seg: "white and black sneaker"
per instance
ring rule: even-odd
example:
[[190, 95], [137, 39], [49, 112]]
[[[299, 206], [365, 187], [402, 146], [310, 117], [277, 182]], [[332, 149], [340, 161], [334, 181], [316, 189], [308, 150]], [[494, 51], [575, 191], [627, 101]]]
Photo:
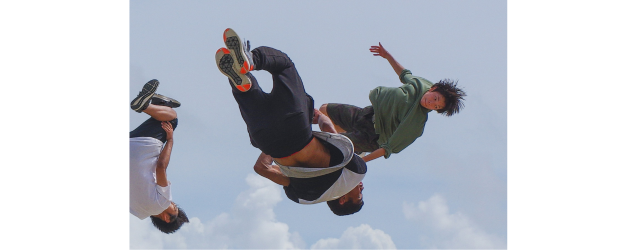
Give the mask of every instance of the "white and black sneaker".
[[181, 103], [178, 101], [172, 98], [168, 97], [155, 93], [151, 98], [151, 104], [165, 106], [173, 108], [176, 108], [181, 106]]
[[134, 98], [130, 105], [132, 110], [133, 110], [139, 113], [145, 110], [148, 106], [150, 102], [150, 100], [154, 94], [156, 90], [159, 85], [159, 81], [155, 79], [152, 79], [144, 85], [143, 89], [141, 90], [136, 98]]
[[254, 69], [254, 63], [253, 65], [252, 55], [250, 51], [250, 46], [248, 41], [243, 44], [240, 38], [236, 32], [232, 28], [228, 28], [224, 31], [223, 38], [226, 46], [233, 56], [238, 63], [237, 65], [234, 65], [234, 69], [238, 72], [242, 74], [246, 74], [250, 71]]

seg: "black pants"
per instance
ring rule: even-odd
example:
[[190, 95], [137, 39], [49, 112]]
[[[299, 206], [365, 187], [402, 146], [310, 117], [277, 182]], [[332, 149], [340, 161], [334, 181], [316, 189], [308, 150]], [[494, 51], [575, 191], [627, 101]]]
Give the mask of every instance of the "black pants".
[[[165, 143], [166, 141], [166, 132], [161, 126], [161, 122], [151, 117], [141, 124], [137, 128], [130, 132], [130, 138], [141, 137], [150, 137], [155, 138]], [[175, 131], [178, 124], [178, 119], [176, 118], [170, 121], [169, 121]]]
[[284, 52], [268, 47], [257, 47], [252, 52], [255, 70], [265, 70], [272, 74], [273, 86], [271, 93], [265, 93], [260, 87], [255, 77], [250, 73], [246, 74], [252, 82], [252, 87], [246, 92], [242, 92], [232, 87], [232, 91], [246, 125], [252, 145], [267, 154], [275, 158], [285, 157], [301, 150], [312, 140], [311, 123], [313, 118], [314, 102], [312, 97], [306, 93], [301, 79], [292, 61]]

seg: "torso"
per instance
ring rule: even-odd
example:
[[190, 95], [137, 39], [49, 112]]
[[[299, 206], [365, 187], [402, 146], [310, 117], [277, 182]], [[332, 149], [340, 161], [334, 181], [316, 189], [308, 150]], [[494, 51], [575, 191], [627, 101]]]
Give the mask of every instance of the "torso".
[[290, 156], [282, 158], [274, 158], [275, 161], [282, 165], [289, 166], [299, 167], [318, 168], [326, 168], [330, 166], [330, 156], [329, 151], [318, 139], [314, 137], [309, 144], [299, 151]]
[[[288, 198], [296, 203], [305, 204], [313, 204], [333, 199], [340, 196], [353, 189], [353, 182], [360, 182], [366, 172], [366, 163], [359, 157], [350, 152], [351, 156], [349, 161], [345, 162], [344, 153], [334, 144], [314, 136], [314, 140], [317, 140], [325, 149], [315, 149], [316, 155], [325, 155], [317, 153], [326, 149], [328, 156], [329, 164], [324, 168], [347, 164], [340, 170], [313, 177], [302, 177], [298, 178], [290, 176], [290, 185], [283, 187]], [[313, 143], [311, 147], [306, 148], [307, 151], [313, 149]], [[297, 153], [291, 156], [299, 155]]]

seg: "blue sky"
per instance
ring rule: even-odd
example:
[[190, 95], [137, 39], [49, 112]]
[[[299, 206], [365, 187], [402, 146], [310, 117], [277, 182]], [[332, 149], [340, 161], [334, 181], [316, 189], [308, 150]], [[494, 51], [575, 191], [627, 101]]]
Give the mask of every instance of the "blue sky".
[[[9, 133], [6, 181], [2, 185], [12, 206], [3, 209], [14, 227], [9, 244], [26, 247], [60, 245], [70, 248], [140, 248], [349, 248], [355, 246], [377, 248], [504, 248], [509, 234], [509, 247], [629, 247], [634, 230], [625, 228], [638, 222], [638, 205], [632, 201], [638, 186], [634, 173], [638, 123], [630, 110], [611, 107], [634, 107], [633, 94], [639, 90], [632, 74], [638, 67], [638, 38], [628, 31], [637, 29], [634, 7], [624, 2], [577, 4], [567, 1], [539, 4], [509, 3], [509, 23], [505, 1], [435, 1], [369, 2], [275, 3], [244, 2], [249, 8], [231, 7], [247, 15], [239, 17], [220, 2], [198, 1], [175, 2], [167, 1], [99, 4], [76, 1], [50, 3], [45, 1], [28, 4], [2, 4], [2, 27], [9, 38], [2, 41], [5, 84], [3, 88], [9, 99], [8, 116], [19, 122], [5, 123], [2, 128]], [[251, 168], [259, 152], [249, 144], [246, 132], [223, 75], [216, 70], [213, 54], [222, 45], [221, 32], [231, 26], [255, 46], [266, 45], [283, 50], [294, 60], [309, 92], [318, 104], [335, 101], [365, 106], [369, 89], [399, 83], [387, 62], [368, 53], [368, 47], [380, 41], [405, 67], [428, 79], [454, 78], [469, 93], [464, 111], [451, 118], [431, 114], [424, 135], [402, 153], [370, 163], [364, 190], [366, 205], [360, 213], [344, 218], [333, 216], [324, 205], [303, 206], [287, 200], [280, 188], [253, 174]], [[164, 235], [151, 228], [149, 221], [133, 220], [127, 209], [127, 162], [126, 133], [147, 117], [129, 110], [128, 103], [147, 79], [160, 79], [159, 93], [177, 98], [185, 105], [177, 109], [180, 119], [169, 173], [175, 199], [194, 220], [177, 234]], [[604, 83], [621, 87], [614, 98], [599, 91]], [[256, 73], [263, 87], [269, 86], [268, 74]], [[41, 223], [51, 217], [58, 223]]]
[[[241, 192], [250, 189], [245, 179], [255, 174], [252, 167], [260, 151], [250, 145], [247, 133], [226, 79], [217, 69], [214, 58], [215, 51], [224, 45], [221, 37], [225, 28], [232, 27], [255, 47], [263, 45], [280, 49], [289, 55], [295, 63], [309, 94], [313, 96], [317, 107], [328, 102], [348, 103], [363, 107], [369, 104], [368, 91], [378, 86], [401, 86], [398, 78], [386, 60], [371, 55], [368, 48], [381, 42], [396, 59], [415, 74], [435, 82], [444, 78], [456, 79], [469, 95], [461, 114], [448, 118], [434, 113], [430, 116], [423, 136], [402, 152], [387, 159], [379, 159], [368, 164], [368, 174], [364, 181], [366, 206], [354, 216], [336, 217], [324, 204], [304, 206], [289, 201], [280, 188], [273, 192], [283, 200], [268, 207], [274, 214], [273, 222], [288, 226], [287, 233], [297, 234], [301, 243], [292, 247], [309, 248], [323, 239], [338, 238], [350, 227], [364, 226], [388, 236], [390, 246], [401, 248], [505, 248], [507, 239], [506, 96], [506, 2], [409, 1], [381, 6], [364, 1], [303, 3], [294, 1], [272, 2], [249, 1], [240, 12], [229, 10], [235, 7], [212, 1], [133, 1], [130, 6], [130, 98], [134, 97], [145, 82], [155, 77], [161, 83], [157, 92], [180, 100], [184, 105], [177, 110], [180, 120], [168, 175], [172, 183], [174, 201], [181, 205], [189, 215], [214, 228], [221, 227], [214, 220], [223, 214], [239, 217], [253, 217], [252, 212], [238, 213], [232, 204], [239, 201]], [[211, 238], [205, 243], [191, 238], [193, 233], [185, 231], [178, 235], [160, 235], [164, 247], [172, 247], [181, 235], [186, 239], [182, 248], [222, 247]], [[131, 247], [146, 247], [156, 230], [150, 229], [149, 235], [138, 236], [139, 222], [135, 218], [131, 220]], [[274, 245], [244, 239], [227, 243], [230, 248], [259, 247], [283, 248], [284, 241]], [[271, 88], [271, 78], [267, 72], [255, 72], [257, 79], [267, 91]], [[149, 117], [130, 111], [130, 130]], [[420, 14], [386, 15], [374, 14], [382, 7], [386, 13], [405, 13], [408, 6], [420, 10]], [[457, 222], [442, 229], [438, 219], [445, 216]], [[354, 236], [367, 243], [369, 234]], [[448, 209], [443, 215], [432, 215], [439, 209]], [[419, 206], [432, 200], [432, 207]], [[213, 229], [202, 234], [219, 234]]]

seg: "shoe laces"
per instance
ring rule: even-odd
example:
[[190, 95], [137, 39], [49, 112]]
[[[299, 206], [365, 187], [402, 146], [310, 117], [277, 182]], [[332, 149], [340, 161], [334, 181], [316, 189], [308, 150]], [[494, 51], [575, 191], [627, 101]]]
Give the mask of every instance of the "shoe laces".
[[249, 40], [245, 40], [243, 43], [243, 48], [248, 59], [251, 65], [253, 65], [252, 54], [250, 48], [250, 42]]

